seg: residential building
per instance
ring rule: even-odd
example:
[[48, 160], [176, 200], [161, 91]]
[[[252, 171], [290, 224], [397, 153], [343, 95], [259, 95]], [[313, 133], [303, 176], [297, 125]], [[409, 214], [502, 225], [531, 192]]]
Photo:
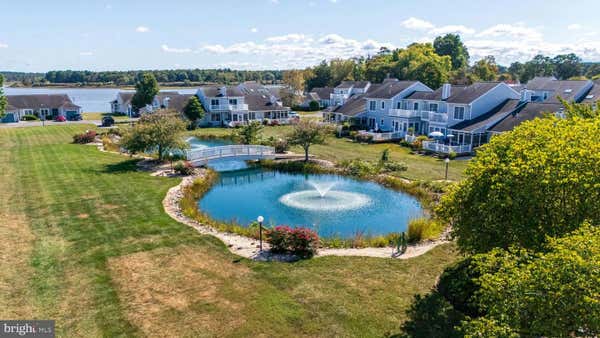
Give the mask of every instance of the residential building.
[[270, 121], [278, 121], [274, 123], [289, 123], [289, 107], [284, 107], [279, 98], [274, 95], [272, 91], [265, 87], [258, 88], [253, 85], [243, 84], [236, 86], [211, 86], [201, 87], [196, 94], [200, 100], [206, 112], [204, 119], [201, 121], [201, 125], [220, 126], [233, 126], [246, 123], [253, 120], [262, 121], [266, 119]]
[[333, 94], [334, 88], [330, 87], [316, 87], [306, 94], [303, 101], [299, 106], [308, 109], [310, 106], [310, 102], [315, 101], [319, 103], [319, 108], [323, 109], [329, 107], [331, 104], [331, 95]]
[[182, 112], [188, 101], [195, 94], [184, 94], [174, 91], [160, 91], [154, 98], [152, 102], [145, 107], [141, 108], [139, 112], [134, 112], [131, 101], [135, 93], [128, 91], [122, 91], [117, 94], [116, 100], [111, 101], [111, 113], [116, 114], [123, 114], [128, 116], [132, 116], [138, 113], [150, 113], [159, 109], [167, 109]]
[[334, 106], [339, 105], [343, 105], [348, 99], [354, 95], [359, 95], [364, 94], [368, 91], [371, 84], [369, 81], [343, 81], [342, 83], [335, 87], [330, 95], [330, 105]]
[[68, 119], [72, 119], [81, 114], [81, 107], [73, 103], [70, 97], [66, 94], [32, 94], [28, 95], [6, 95], [7, 101], [7, 105], [2, 122], [17, 122], [22, 119], [24, 115], [33, 115], [47, 120], [54, 119], [59, 116], [63, 116]]

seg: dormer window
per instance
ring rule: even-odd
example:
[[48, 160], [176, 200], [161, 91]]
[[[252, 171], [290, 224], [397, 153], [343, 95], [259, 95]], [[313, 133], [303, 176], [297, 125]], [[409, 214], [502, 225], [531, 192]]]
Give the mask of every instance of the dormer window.
[[229, 104], [232, 105], [237, 105], [237, 99], [229, 99]]
[[418, 111], [419, 109], [419, 104], [418, 102], [414, 102], [413, 105], [413, 110]]
[[211, 101], [211, 105], [214, 106], [218, 106], [219, 104], [219, 100], [217, 99], [212, 99]]

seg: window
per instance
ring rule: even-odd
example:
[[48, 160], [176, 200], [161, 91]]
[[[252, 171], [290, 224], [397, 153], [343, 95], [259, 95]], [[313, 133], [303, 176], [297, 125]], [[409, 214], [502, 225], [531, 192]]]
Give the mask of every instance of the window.
[[237, 105], [237, 99], [229, 99], [229, 104], [232, 105]]
[[233, 114], [233, 121], [238, 121], [238, 115], [237, 114]]
[[381, 101], [381, 109], [385, 109], [385, 101]]
[[211, 106], [218, 106], [219, 104], [219, 100], [217, 99], [212, 99], [211, 102]]
[[381, 119], [380, 124], [380, 129], [383, 125], [384, 127], [384, 121], [385, 120]]
[[438, 104], [434, 103], [430, 103], [429, 106], [429, 111], [436, 112], [438, 111]]
[[255, 112], [251, 112], [249, 113], [249, 117], [251, 120], [255, 120], [256, 118]]
[[401, 109], [401, 102], [397, 102], [397, 107], [395, 108], [400, 109]]
[[464, 120], [465, 107], [455, 107], [454, 110], [454, 119], [457, 120]]
[[371, 108], [368, 110], [372, 111], [376, 110], [376, 102], [374, 101], [369, 101], [369, 106], [370, 104], [369, 108]]
[[212, 114], [211, 116], [211, 120], [214, 121], [220, 121], [220, 114]]
[[413, 110], [417, 111], [418, 109], [419, 111], [419, 106], [418, 102], [415, 102], [413, 105]]

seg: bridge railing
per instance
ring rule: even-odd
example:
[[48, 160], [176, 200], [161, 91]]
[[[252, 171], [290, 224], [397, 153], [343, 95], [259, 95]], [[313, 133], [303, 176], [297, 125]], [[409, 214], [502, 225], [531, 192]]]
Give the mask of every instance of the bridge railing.
[[274, 155], [276, 150], [272, 147], [259, 145], [231, 145], [227, 146], [214, 147], [187, 151], [187, 159], [192, 162], [197, 161], [208, 160], [228, 157], [247, 156], [259, 156]]

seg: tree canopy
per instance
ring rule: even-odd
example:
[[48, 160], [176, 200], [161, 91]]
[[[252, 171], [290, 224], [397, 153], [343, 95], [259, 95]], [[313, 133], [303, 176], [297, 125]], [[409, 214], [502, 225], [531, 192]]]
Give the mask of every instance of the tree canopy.
[[158, 94], [159, 90], [158, 83], [155, 77], [150, 73], [144, 73], [139, 81], [135, 84], [136, 91], [132, 99], [132, 106], [135, 111], [137, 111], [153, 101], [154, 97]]
[[491, 330], [502, 330], [516, 336], [587, 336], [592, 337], [600, 334], [600, 263], [600, 227], [586, 223], [579, 229], [561, 238], [550, 239], [542, 252], [513, 249], [509, 251], [495, 249], [488, 253], [473, 256], [471, 266], [479, 276], [473, 280], [479, 286], [474, 295], [475, 301], [485, 315], [471, 322], [467, 320], [462, 326], [462, 330], [465, 335], [484, 336]]
[[330, 128], [324, 125], [319, 125], [316, 121], [302, 119], [297, 124], [293, 126], [292, 131], [288, 136], [288, 143], [292, 145], [297, 145], [303, 148], [305, 155], [305, 162], [308, 162], [309, 156], [309, 149], [311, 145], [318, 144], [325, 144], [327, 135], [332, 132]]
[[443, 36], [439, 36], [435, 38], [433, 45], [436, 53], [441, 56], [448, 56], [451, 58], [452, 66], [453, 70], [467, 68], [469, 64], [469, 58], [470, 58], [467, 47], [464, 44], [458, 34], [451, 34], [451, 33]]
[[0, 115], [4, 114], [7, 104], [7, 100], [5, 96], [3, 91], [4, 79], [3, 75], [0, 74]]
[[151, 114], [146, 114], [142, 116], [136, 125], [126, 132], [121, 140], [121, 146], [132, 153], [146, 152], [149, 153], [156, 152], [159, 160], [163, 160], [168, 151], [187, 149], [189, 146], [180, 135], [186, 130], [186, 123], [175, 113], [167, 111], [159, 111]]
[[474, 81], [493, 81], [497, 79], [498, 75], [498, 66], [493, 56], [487, 56], [479, 60], [475, 63], [471, 69], [471, 73], [472, 73], [474, 77]]
[[256, 121], [251, 121], [251, 122], [238, 128], [235, 133], [235, 137], [240, 143], [245, 144], [258, 144], [260, 141], [262, 136], [263, 126], [260, 122]]
[[[494, 137], [478, 153], [467, 169], [466, 179], [457, 185], [453, 191], [444, 196], [437, 212], [453, 225], [452, 232], [462, 250], [468, 252], [486, 252], [496, 247], [507, 248], [514, 245], [533, 249], [541, 247], [548, 236], [560, 236], [577, 228], [585, 219], [600, 224], [600, 173], [597, 166], [600, 161], [600, 118], [583, 118], [576, 116], [566, 119], [548, 117], [523, 123], [512, 131]], [[573, 109], [584, 109], [583, 105], [578, 105]]]
[[186, 105], [183, 110], [184, 115], [191, 121], [194, 126], [196, 125], [197, 121], [203, 118], [205, 113], [201, 103], [196, 95], [193, 95], [188, 101]]

